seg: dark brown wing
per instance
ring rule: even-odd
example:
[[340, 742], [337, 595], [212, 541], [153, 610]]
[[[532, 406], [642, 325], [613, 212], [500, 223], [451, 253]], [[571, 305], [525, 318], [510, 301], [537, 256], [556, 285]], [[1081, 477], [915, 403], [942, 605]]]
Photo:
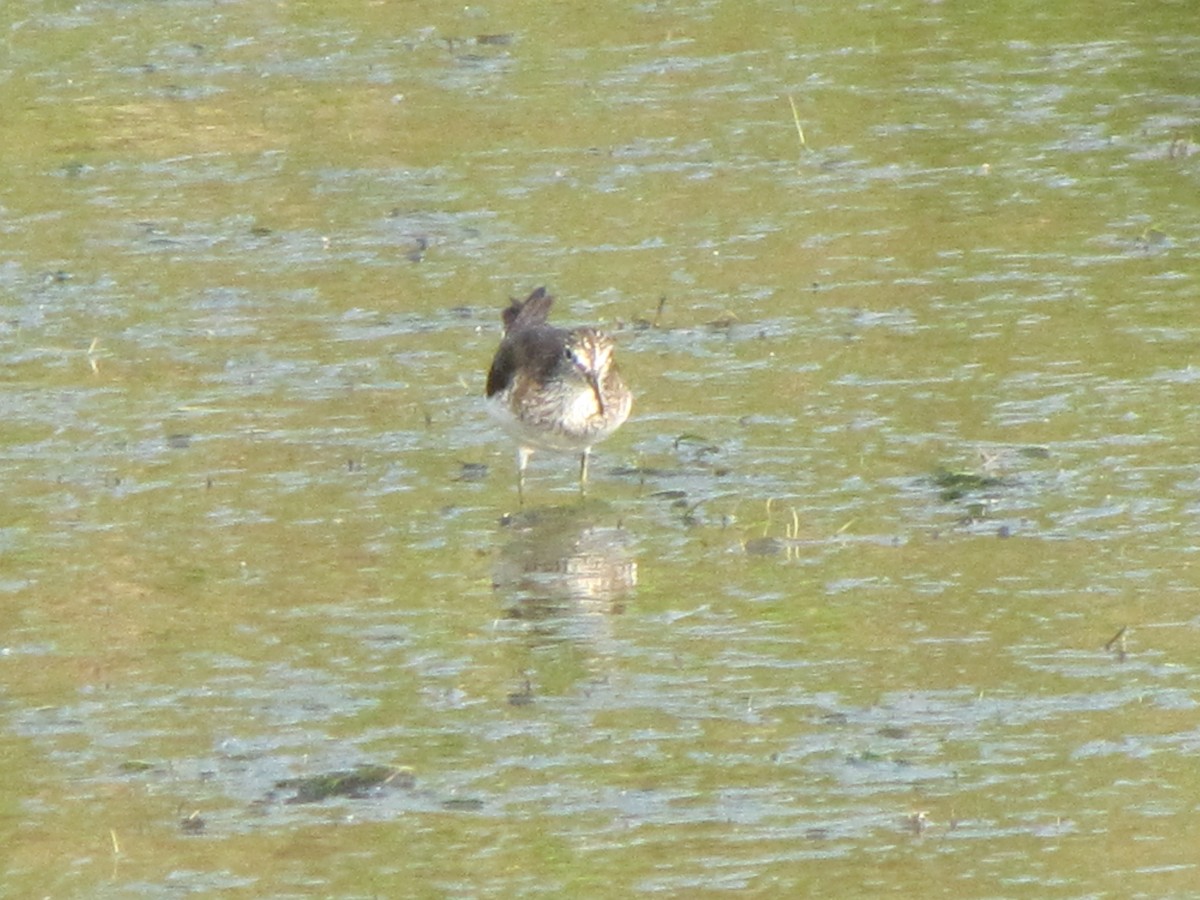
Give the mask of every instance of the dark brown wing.
[[512, 300], [509, 306], [502, 311], [502, 319], [506, 333], [519, 329], [535, 326], [545, 322], [554, 300], [553, 296], [548, 293], [543, 285], [536, 289], [523, 301]]
[[488, 374], [486, 394], [489, 398], [509, 387], [519, 367], [540, 383], [545, 381], [557, 364], [564, 345], [565, 332], [545, 323], [554, 299], [543, 286], [536, 289], [523, 301], [512, 300], [510, 305], [501, 312], [506, 333], [497, 351]]
[[498, 349], [492, 362], [487, 378], [486, 395], [489, 398], [502, 391], [511, 384], [516, 367], [516, 358], [515, 349], [511, 341], [504, 339]]
[[493, 360], [488, 376], [486, 394], [489, 398], [502, 391], [510, 385], [519, 369], [528, 378], [541, 385], [554, 375], [555, 371], [562, 362], [569, 332], [544, 324], [528, 327], [521, 327], [508, 333], [502, 341]]

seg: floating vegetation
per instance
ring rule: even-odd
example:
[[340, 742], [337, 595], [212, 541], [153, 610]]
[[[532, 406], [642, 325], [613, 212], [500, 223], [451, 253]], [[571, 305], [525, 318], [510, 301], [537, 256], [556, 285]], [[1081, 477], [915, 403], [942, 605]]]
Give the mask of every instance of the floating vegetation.
[[807, 142], [794, 98], [789, 94], [788, 99], [795, 128], [797, 133], [799, 148], [802, 153], [808, 149]]
[[121, 774], [139, 774], [154, 770], [159, 767], [154, 763], [143, 760], [127, 760], [119, 764], [118, 768]]
[[952, 502], [972, 493], [994, 490], [1007, 486], [1003, 478], [971, 472], [953, 471], [940, 467], [932, 476], [933, 483], [940, 491], [939, 498], [945, 502]]
[[720, 445], [699, 434], [691, 433], [685, 433], [677, 436], [673, 442], [673, 449], [677, 451], [688, 449], [694, 457], [698, 458], [722, 452]]
[[[995, 474], [1008, 468], [1018, 469], [1027, 468], [1025, 461], [1049, 459], [1050, 449], [1040, 444], [979, 451], [979, 466], [973, 470], [955, 470], [941, 465], [920, 481], [937, 489], [939, 499], [945, 503], [958, 503], [963, 510], [956, 525], [972, 528], [993, 519], [993, 515], [1005, 497], [1012, 501], [1014, 492], [1018, 494], [1016, 502], [1029, 502], [1036, 487], [1036, 479], [1021, 475]], [[1000, 524], [995, 534], [1001, 538], [1010, 538], [1014, 532], [1013, 524]]]
[[783, 538], [774, 537], [769, 534], [772, 523], [772, 513], [773, 499], [768, 499], [766, 506], [766, 519], [763, 536], [746, 539], [743, 543], [743, 550], [747, 555], [768, 557], [786, 554], [787, 559], [798, 558], [800, 546], [804, 543], [800, 540], [800, 518], [795, 508], [791, 509], [790, 522], [785, 524], [785, 534]]
[[1104, 646], [1105, 651], [1113, 654], [1119, 662], [1123, 662], [1127, 659], [1126, 640], [1128, 626], [1123, 625]]
[[970, 498], [961, 524], [970, 524], [986, 518], [997, 493], [1019, 487], [1020, 480], [991, 474], [1006, 461], [1018, 457], [1028, 460], [1043, 460], [1049, 458], [1050, 452], [1046, 446], [1028, 445], [1022, 447], [1008, 448], [993, 452], [980, 452], [980, 468], [974, 471], [954, 470], [944, 466], [937, 467], [928, 479], [938, 491], [940, 500], [948, 503]]
[[1165, 249], [1173, 245], [1173, 241], [1168, 233], [1161, 229], [1150, 226], [1143, 230], [1135, 241], [1135, 247], [1140, 251], [1147, 254], [1157, 250]]
[[362, 799], [386, 787], [412, 788], [416, 781], [410, 769], [379, 765], [365, 764], [353, 769], [284, 780], [276, 782], [275, 788], [295, 791], [294, 795], [284, 802], [292, 804], [321, 802], [334, 797], [346, 797], [354, 799]]

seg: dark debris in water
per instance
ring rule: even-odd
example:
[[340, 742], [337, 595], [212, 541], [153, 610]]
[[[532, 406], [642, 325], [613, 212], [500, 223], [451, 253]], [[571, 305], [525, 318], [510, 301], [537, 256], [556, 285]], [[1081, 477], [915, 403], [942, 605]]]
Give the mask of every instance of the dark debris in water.
[[624, 465], [611, 467], [607, 473], [613, 477], [624, 478], [638, 477], [644, 479], [674, 477], [684, 474], [684, 470], [679, 468], [671, 469], [649, 466], [630, 466]]
[[507, 698], [507, 702], [512, 706], [527, 706], [532, 704], [535, 698], [534, 691], [531, 682], [526, 680], [520, 689], [508, 693]]
[[709, 321], [707, 324], [710, 329], [721, 331], [729, 331], [734, 325], [738, 323], [738, 317], [732, 311], [726, 311], [725, 313]]
[[929, 824], [928, 811], [920, 810], [912, 813], [904, 818], [903, 824], [906, 829], [917, 835], [922, 834], [927, 828]]
[[656, 312], [653, 319], [649, 320], [642, 317], [635, 317], [632, 323], [634, 329], [638, 330], [659, 329], [662, 324], [663, 314], [668, 298], [663, 294], [659, 299], [657, 305]]
[[442, 807], [447, 810], [452, 811], [466, 811], [471, 812], [481, 810], [484, 806], [484, 800], [477, 798], [451, 798], [446, 800], [442, 801]]
[[365, 764], [352, 769], [278, 781], [274, 786], [279, 789], [295, 791], [294, 795], [285, 801], [290, 804], [313, 803], [337, 797], [363, 799], [385, 788], [412, 788], [416, 780], [409, 769], [380, 765]]
[[674, 501], [687, 499], [687, 491], [676, 489], [668, 489], [652, 492], [649, 496], [654, 499], [670, 500]]
[[901, 767], [906, 767], [912, 764], [906, 759], [881, 754], [870, 750], [864, 750], [859, 752], [845, 755], [845, 762], [852, 767], [857, 767], [887, 765]]
[[200, 815], [198, 811], [194, 811], [189, 815], [180, 820], [179, 826], [181, 831], [186, 834], [201, 834], [206, 830], [207, 824], [206, 820]]
[[784, 541], [773, 537], [760, 537], [747, 540], [744, 545], [744, 550], [747, 555], [754, 556], [775, 556], [784, 552], [786, 545]]
[[464, 462], [460, 464], [460, 470], [458, 475], [454, 480], [464, 482], [475, 482], [483, 480], [487, 477], [488, 471], [488, 465], [481, 463]]

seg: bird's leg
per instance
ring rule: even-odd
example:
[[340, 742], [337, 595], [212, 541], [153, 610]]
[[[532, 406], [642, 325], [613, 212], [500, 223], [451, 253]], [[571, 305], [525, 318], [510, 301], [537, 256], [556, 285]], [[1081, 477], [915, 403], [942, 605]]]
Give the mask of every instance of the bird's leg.
[[588, 469], [588, 465], [590, 448], [585, 448], [581, 453], [580, 476], [580, 494], [586, 496], [586, 488]]
[[519, 446], [517, 450], [518, 490], [519, 505], [523, 507], [524, 500], [523, 495], [524, 478], [527, 465], [532, 452], [529, 447]]

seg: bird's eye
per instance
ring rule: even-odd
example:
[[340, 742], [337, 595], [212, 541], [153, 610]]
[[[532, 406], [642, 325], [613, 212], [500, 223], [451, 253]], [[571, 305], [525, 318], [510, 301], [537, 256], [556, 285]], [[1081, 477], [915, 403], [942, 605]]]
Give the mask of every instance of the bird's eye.
[[573, 349], [569, 346], [563, 348], [563, 355], [564, 359], [568, 360], [572, 360], [574, 356]]

